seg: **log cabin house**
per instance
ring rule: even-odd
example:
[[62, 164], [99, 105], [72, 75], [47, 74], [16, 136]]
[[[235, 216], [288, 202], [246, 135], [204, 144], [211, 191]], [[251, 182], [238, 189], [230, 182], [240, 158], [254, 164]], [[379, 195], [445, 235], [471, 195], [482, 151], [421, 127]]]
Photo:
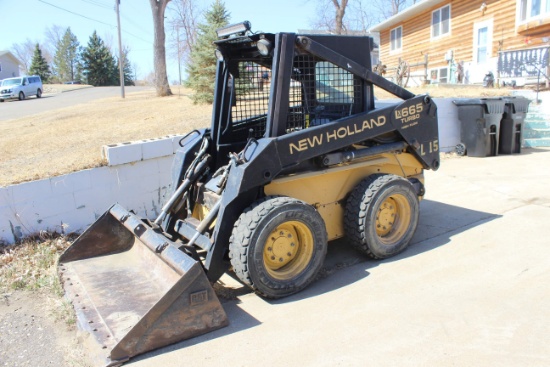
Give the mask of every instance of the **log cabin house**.
[[425, 83], [451, 83], [482, 84], [488, 72], [492, 72], [495, 78], [495, 83], [520, 85], [530, 83], [545, 82], [550, 74], [548, 63], [550, 40], [550, 0], [421, 0], [403, 11], [371, 28], [370, 32], [380, 32], [380, 60], [386, 67], [387, 72], [386, 77], [396, 80], [405, 75], [408, 86], [421, 85]]

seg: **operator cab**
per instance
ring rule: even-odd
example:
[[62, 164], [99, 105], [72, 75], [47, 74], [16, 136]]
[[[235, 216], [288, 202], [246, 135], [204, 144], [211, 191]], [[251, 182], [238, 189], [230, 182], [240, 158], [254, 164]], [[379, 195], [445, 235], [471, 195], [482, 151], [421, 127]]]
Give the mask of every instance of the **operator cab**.
[[[251, 33], [249, 21], [217, 29], [219, 40], [215, 42], [218, 64], [211, 134], [219, 150], [240, 151], [249, 139], [271, 138], [332, 122], [346, 117], [373, 109], [374, 103], [372, 84], [344, 69], [306, 51], [300, 47], [299, 36], [293, 33]], [[370, 70], [371, 64], [370, 55], [372, 40], [368, 37], [317, 35], [307, 35], [311, 39], [319, 41]]]

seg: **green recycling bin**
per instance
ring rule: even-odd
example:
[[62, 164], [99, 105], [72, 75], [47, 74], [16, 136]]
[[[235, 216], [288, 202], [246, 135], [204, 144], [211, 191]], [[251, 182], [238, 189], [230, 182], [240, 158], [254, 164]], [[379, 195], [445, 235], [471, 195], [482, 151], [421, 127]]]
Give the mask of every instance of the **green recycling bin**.
[[481, 157], [494, 156], [498, 155], [500, 132], [500, 124], [504, 111], [505, 101], [501, 98], [481, 98], [479, 99], [459, 99], [452, 101], [458, 108], [458, 116], [461, 123], [461, 143], [465, 148], [465, 152], [468, 156], [477, 157]]
[[499, 154], [506, 154], [521, 153], [521, 148], [523, 137], [523, 131], [525, 118], [531, 100], [521, 96], [512, 97], [503, 97], [505, 105], [502, 119], [500, 123]]

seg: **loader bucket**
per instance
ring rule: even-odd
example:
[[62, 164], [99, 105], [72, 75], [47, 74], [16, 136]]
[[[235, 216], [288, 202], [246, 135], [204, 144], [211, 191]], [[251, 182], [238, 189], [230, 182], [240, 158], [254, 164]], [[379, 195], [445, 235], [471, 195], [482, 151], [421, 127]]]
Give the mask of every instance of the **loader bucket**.
[[58, 271], [67, 297], [72, 301], [77, 317], [79, 327], [92, 335], [97, 353], [105, 365], [119, 365], [133, 356], [179, 341], [200, 335], [227, 325], [227, 317], [199, 262], [179, 250], [174, 243], [152, 229], [135, 215], [116, 204], [105, 213], [80, 236], [60, 257]]

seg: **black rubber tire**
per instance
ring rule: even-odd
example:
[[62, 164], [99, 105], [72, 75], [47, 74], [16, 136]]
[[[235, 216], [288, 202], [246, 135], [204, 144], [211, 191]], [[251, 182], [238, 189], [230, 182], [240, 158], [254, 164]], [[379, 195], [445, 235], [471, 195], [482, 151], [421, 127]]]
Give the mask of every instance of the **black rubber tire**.
[[[239, 217], [234, 226], [229, 246], [229, 255], [234, 272], [241, 281], [250, 287], [257, 293], [268, 298], [281, 298], [301, 291], [311, 283], [323, 264], [327, 250], [327, 234], [324, 222], [319, 213], [310, 205], [304, 202], [293, 198], [280, 196], [269, 196], [259, 200], [245, 210]], [[264, 258], [264, 248], [271, 250], [268, 246], [269, 236], [281, 225], [285, 225], [291, 222], [297, 222], [311, 235], [312, 245], [310, 249], [312, 257], [302, 260], [303, 268], [287, 278], [283, 279], [272, 276]], [[292, 261], [299, 260], [295, 258], [281, 269], [293, 266]]]
[[36, 94], [37, 98], [41, 98], [42, 94], [42, 93], [41, 89], [37, 89], [37, 93]]
[[25, 99], [25, 96], [23, 92], [19, 92], [18, 98], [20, 101]]
[[[353, 247], [375, 259], [381, 259], [393, 256], [405, 250], [414, 234], [418, 223], [419, 209], [419, 200], [413, 185], [406, 179], [399, 176], [388, 174], [374, 174], [360, 182], [353, 190], [347, 201], [345, 219], [345, 228], [346, 234]], [[390, 228], [394, 228], [388, 234], [380, 235], [377, 231], [377, 216], [382, 216], [382, 206], [388, 201], [397, 203], [396, 207], [402, 207], [403, 211], [396, 213]]]

